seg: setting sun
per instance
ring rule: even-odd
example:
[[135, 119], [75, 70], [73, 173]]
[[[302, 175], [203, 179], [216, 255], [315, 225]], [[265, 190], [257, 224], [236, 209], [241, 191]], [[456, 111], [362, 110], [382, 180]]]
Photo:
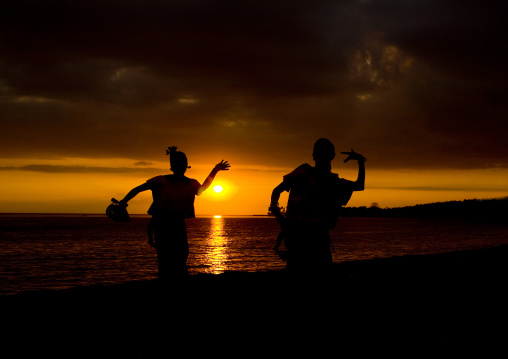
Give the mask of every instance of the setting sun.
[[221, 193], [223, 191], [223, 187], [220, 185], [216, 185], [213, 187], [213, 191], [216, 193]]

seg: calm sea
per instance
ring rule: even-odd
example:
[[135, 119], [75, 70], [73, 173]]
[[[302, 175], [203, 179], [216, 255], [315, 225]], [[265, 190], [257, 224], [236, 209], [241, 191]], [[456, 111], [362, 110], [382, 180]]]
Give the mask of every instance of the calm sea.
[[[27, 290], [50, 289], [61, 289], [81, 285], [118, 283], [156, 278], [157, 266], [155, 251], [147, 243], [146, 228], [149, 218], [145, 216], [133, 216], [131, 223], [116, 223], [101, 215], [20, 215], [0, 214], [0, 294], [12, 294]], [[508, 243], [508, 225], [473, 223], [457, 220], [379, 218], [341, 218], [336, 230], [332, 232], [334, 262], [338, 262], [415, 254], [427, 254], [489, 247]], [[188, 220], [187, 224], [191, 254], [188, 263], [190, 273], [220, 273], [228, 270], [243, 271], [267, 271], [285, 268], [285, 264], [273, 249], [279, 228], [275, 218], [261, 217], [241, 217], [199, 218]]]

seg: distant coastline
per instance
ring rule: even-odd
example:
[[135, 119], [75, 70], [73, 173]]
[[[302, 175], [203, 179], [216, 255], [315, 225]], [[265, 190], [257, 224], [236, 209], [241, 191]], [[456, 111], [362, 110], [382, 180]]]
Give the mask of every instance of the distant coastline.
[[364, 206], [360, 207], [345, 207], [341, 209], [341, 217], [391, 217], [414, 218], [451, 218], [477, 220], [508, 223], [508, 197], [496, 199], [471, 199], [460, 201], [452, 201], [423, 204], [412, 206], [389, 208], [380, 208], [375, 202], [369, 207]]
[[[508, 223], [508, 197], [493, 199], [467, 199], [460, 201], [451, 201], [422, 204], [418, 204], [413, 206], [381, 208], [376, 202], [370, 206], [350, 207], [343, 207], [341, 210], [341, 217], [377, 217], [410, 218], [451, 218], [474, 219]], [[0, 213], [0, 216], [7, 216], [11, 215], [32, 217], [33, 216], [87, 216], [96, 217], [105, 215], [101, 213], [6, 213]], [[269, 218], [274, 216], [269, 213], [264, 214], [236, 215], [221, 215], [221, 217], [234, 217], [243, 218], [254, 217]], [[213, 218], [215, 215], [202, 214], [202, 215], [197, 214], [196, 218]], [[149, 218], [150, 216], [146, 214], [138, 214], [134, 213], [130, 216], [144, 218]]]

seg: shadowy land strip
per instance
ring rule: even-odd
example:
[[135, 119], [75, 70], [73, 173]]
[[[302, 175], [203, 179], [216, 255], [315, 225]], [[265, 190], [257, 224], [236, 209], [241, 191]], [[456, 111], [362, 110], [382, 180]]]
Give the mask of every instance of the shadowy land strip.
[[318, 357], [339, 349], [360, 350], [375, 349], [376, 353], [402, 351], [409, 347], [421, 353], [438, 349], [455, 353], [460, 350], [480, 349], [483, 354], [503, 343], [506, 332], [505, 326], [507, 301], [508, 245], [490, 248], [432, 255], [398, 257], [339, 263], [335, 264], [329, 276], [294, 278], [284, 270], [258, 273], [228, 272], [219, 275], [203, 274], [190, 276], [187, 280], [163, 285], [157, 281], [143, 281], [107, 286], [98, 285], [60, 290], [35, 291], [0, 297], [7, 335], [4, 342], [21, 357], [34, 354], [49, 354], [55, 357], [95, 357], [148, 358], [174, 354], [180, 350], [191, 355], [234, 351], [238, 356], [299, 353]]

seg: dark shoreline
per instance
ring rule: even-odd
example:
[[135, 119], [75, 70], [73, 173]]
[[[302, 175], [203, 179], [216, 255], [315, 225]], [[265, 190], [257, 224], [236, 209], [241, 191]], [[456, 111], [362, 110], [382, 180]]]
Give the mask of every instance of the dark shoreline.
[[[330, 285], [345, 286], [365, 284], [380, 285], [384, 283], [390, 285], [405, 285], [409, 287], [423, 286], [432, 288], [445, 283], [454, 283], [458, 286], [473, 282], [489, 282], [508, 279], [508, 245], [503, 245], [472, 250], [456, 251], [437, 254], [415, 255], [410, 255], [334, 263], [329, 277], [320, 277], [314, 276], [311, 281], [318, 283]], [[0, 302], [22, 300], [64, 297], [68, 298], [74, 295], [103, 295], [112, 294], [118, 291], [133, 294], [137, 291], [152, 289], [160, 290], [161, 286], [156, 279], [146, 281], [134, 281], [120, 284], [79, 286], [65, 289], [30, 290], [14, 294], [0, 295]], [[279, 284], [284, 287], [284, 281], [298, 282], [284, 270], [262, 272], [227, 272], [220, 274], [200, 274], [190, 275], [186, 280], [173, 283], [190, 287], [206, 286], [239, 285], [245, 286], [262, 284], [269, 285]]]
[[192, 275], [185, 281], [162, 285], [155, 280], [104, 286], [98, 285], [60, 290], [33, 291], [0, 297], [5, 329], [9, 328], [6, 343], [34, 341], [36, 346], [16, 345], [23, 355], [49, 353], [55, 357], [92, 357], [147, 358], [156, 353], [171, 353], [177, 348], [207, 352], [207, 345], [216, 345], [266, 350], [275, 343], [284, 343], [284, 353], [299, 353], [305, 350], [316, 357], [332, 348], [375, 343], [391, 350], [411, 345], [424, 350], [437, 347], [453, 350], [479, 346], [484, 351], [504, 343], [508, 303], [506, 289], [508, 274], [508, 245], [482, 249], [429, 255], [416, 255], [340, 263], [334, 265], [331, 275], [326, 277], [292, 278], [285, 270], [261, 273], [229, 272], [219, 275]]

